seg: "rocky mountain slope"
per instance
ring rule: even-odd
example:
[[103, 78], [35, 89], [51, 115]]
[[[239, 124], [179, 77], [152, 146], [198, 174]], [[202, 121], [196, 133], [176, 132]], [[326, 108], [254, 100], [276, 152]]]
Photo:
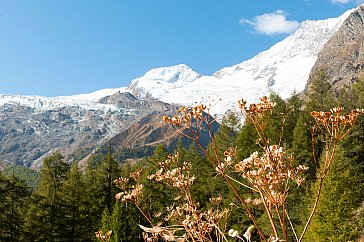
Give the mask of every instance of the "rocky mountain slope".
[[364, 73], [364, 7], [359, 7], [354, 11], [345, 20], [339, 29], [325, 45], [319, 54], [316, 62], [311, 72], [309, 80], [307, 84], [308, 87], [314, 75], [319, 71], [323, 71], [328, 75], [329, 81], [332, 85], [334, 89], [340, 88], [344, 85], [350, 85], [358, 80], [358, 78], [362, 77]]
[[0, 96], [0, 100], [4, 102], [0, 107], [0, 158], [3, 161], [20, 164], [31, 165], [35, 168], [40, 165], [43, 157], [57, 150], [67, 155], [80, 153], [83, 154], [91, 152], [101, 144], [127, 128], [137, 121], [147, 116], [152, 112], [159, 113], [169, 113], [176, 109], [173, 106], [156, 100], [139, 100], [129, 93], [124, 93], [119, 92], [102, 98], [96, 102], [62, 102], [61, 100], [38, 97]]

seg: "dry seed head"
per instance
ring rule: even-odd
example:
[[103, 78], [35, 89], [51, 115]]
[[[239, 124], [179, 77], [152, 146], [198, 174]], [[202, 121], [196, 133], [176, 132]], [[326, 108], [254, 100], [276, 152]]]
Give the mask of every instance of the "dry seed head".
[[134, 180], [138, 180], [138, 177], [139, 179], [142, 172], [142, 168], [139, 168], [138, 170], [130, 174], [130, 177], [136, 179]]
[[198, 120], [203, 120], [203, 112], [207, 109], [206, 105], [202, 104], [201, 104], [191, 108], [183, 106], [176, 111], [180, 114], [172, 117], [167, 116], [163, 116], [162, 121], [166, 124], [171, 124], [177, 127], [180, 127], [184, 125], [184, 126], [191, 127], [192, 118], [193, 118], [197, 121]]
[[112, 230], [110, 230], [104, 234], [103, 234], [102, 230], [98, 230], [100, 231], [95, 232], [95, 237], [100, 241], [104, 242], [109, 241], [112, 233]]
[[222, 200], [222, 196], [221, 193], [218, 197], [214, 197], [210, 198], [209, 199], [211, 203], [220, 203]]
[[249, 107], [246, 107], [246, 103], [248, 103], [244, 100], [243, 99], [238, 101], [239, 108], [244, 112], [249, 115], [253, 115], [256, 114], [261, 115], [266, 112], [269, 111], [273, 111], [271, 110], [275, 107], [276, 103], [270, 101], [269, 97], [265, 96], [261, 98], [260, 99], [259, 103], [255, 104], [250, 104]]
[[136, 184], [138, 185], [133, 185], [130, 190], [126, 190], [116, 194], [115, 197], [117, 200], [121, 200], [122, 202], [126, 202], [131, 200], [136, 201], [138, 196], [141, 194], [142, 194], [143, 185], [141, 184]]
[[295, 182], [299, 185], [303, 182], [303, 178], [298, 175], [308, 170], [309, 169], [301, 164], [295, 171], [293, 168], [293, 156], [286, 154], [283, 148], [277, 145], [273, 145], [265, 148], [265, 153], [261, 156], [259, 156], [258, 152], [254, 152], [251, 156], [236, 164], [234, 169], [244, 178], [257, 190], [264, 193], [270, 203], [279, 205], [284, 203], [286, 196], [285, 185], [289, 179]]
[[125, 190], [127, 185], [129, 182], [129, 178], [127, 178], [119, 177], [118, 179], [114, 180], [114, 184], [121, 189]]
[[356, 109], [352, 110], [349, 114], [343, 115], [342, 116], [343, 108], [341, 107], [337, 107], [332, 109], [331, 108], [330, 112], [316, 111], [311, 112], [311, 114], [319, 125], [328, 126], [333, 126], [348, 125], [352, 126], [355, 122], [359, 115], [363, 114], [364, 113], [364, 109]]
[[231, 229], [228, 231], [228, 234], [229, 236], [234, 238], [235, 237], [239, 236], [239, 232], [237, 230]]

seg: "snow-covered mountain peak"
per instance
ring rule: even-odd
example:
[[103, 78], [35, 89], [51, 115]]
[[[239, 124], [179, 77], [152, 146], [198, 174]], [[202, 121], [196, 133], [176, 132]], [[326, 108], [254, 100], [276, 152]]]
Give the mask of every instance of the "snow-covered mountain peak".
[[356, 8], [346, 12], [339, 17], [322, 20], [309, 20], [302, 22], [298, 29], [292, 34], [269, 49], [260, 53], [253, 58], [233, 66], [223, 68], [216, 72], [211, 76], [200, 76], [185, 65], [181, 65], [165, 68], [157, 68], [148, 72], [142, 77], [133, 80], [128, 90], [140, 97], [144, 97], [149, 96], [170, 103], [177, 103], [186, 105], [190, 105], [201, 100], [201, 97], [207, 98], [207, 97], [222, 101], [214, 106], [212, 112], [221, 114], [230, 109], [236, 108], [236, 100], [243, 98], [248, 100], [248, 102], [253, 102], [263, 95], [269, 95], [270, 92], [275, 92], [283, 98], [289, 98], [294, 91], [300, 92], [304, 90], [307, 81], [311, 70], [317, 59], [319, 53], [325, 44], [340, 27], [344, 21]]
[[225, 75], [230, 75], [238, 71], [246, 71], [247, 68], [256, 67], [258, 66], [262, 68], [255, 68], [256, 73], [272, 68], [276, 65], [287, 61], [287, 59], [294, 58], [297, 56], [308, 57], [316, 57], [319, 52], [327, 41], [331, 38], [332, 34], [336, 32], [339, 29], [343, 22], [356, 8], [344, 12], [345, 13], [336, 18], [331, 18], [323, 20], [309, 20], [303, 21], [295, 32], [280, 42], [274, 45], [269, 49], [258, 54], [258, 55], [251, 59], [230, 67], [226, 67], [221, 69], [214, 74], [215, 77], [220, 78]]
[[135, 80], [137, 80], [141, 79], [151, 81], [161, 81], [169, 83], [184, 82], [189, 82], [193, 81], [199, 77], [198, 73], [193, 71], [191, 68], [184, 64], [180, 64], [178, 65], [167, 67], [163, 67], [152, 69], [145, 73], [146, 74], [142, 77]]
[[145, 97], [147, 95], [151, 96], [158, 99], [164, 95], [162, 94], [168, 91], [180, 86], [185, 86], [199, 78], [200, 78], [200, 75], [185, 64], [180, 64], [174, 66], [157, 68], [150, 70], [143, 76], [133, 80], [129, 86], [127, 90], [131, 92], [141, 98]]

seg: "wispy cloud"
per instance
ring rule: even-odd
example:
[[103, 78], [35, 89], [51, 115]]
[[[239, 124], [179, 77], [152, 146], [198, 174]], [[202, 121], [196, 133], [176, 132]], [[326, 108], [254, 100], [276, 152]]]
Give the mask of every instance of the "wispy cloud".
[[297, 29], [299, 25], [299, 22], [292, 20], [291, 21], [286, 19], [287, 13], [282, 10], [278, 10], [272, 13], [268, 13], [254, 17], [254, 19], [250, 20], [246, 19], [242, 19], [238, 22], [243, 25], [249, 25], [253, 27], [257, 32], [261, 34], [270, 35], [287, 34], [291, 33]]
[[336, 4], [334, 3], [346, 4], [351, 2], [353, 0], [330, 0], [331, 3]]
[[347, 4], [352, 3], [359, 4], [364, 3], [364, 0], [328, 0], [333, 4]]

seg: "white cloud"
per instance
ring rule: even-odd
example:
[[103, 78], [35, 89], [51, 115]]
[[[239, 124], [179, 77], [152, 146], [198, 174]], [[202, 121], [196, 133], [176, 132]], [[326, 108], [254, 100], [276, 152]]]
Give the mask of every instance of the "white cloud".
[[350, 0], [329, 0], [332, 2], [330, 3], [336, 4], [334, 3], [346, 4], [352, 1]]
[[242, 19], [238, 22], [243, 25], [249, 25], [253, 27], [257, 32], [262, 34], [269, 35], [287, 34], [291, 33], [297, 29], [299, 25], [299, 22], [295, 21], [290, 21], [286, 19], [287, 14], [282, 10], [278, 10], [272, 13], [268, 13], [261, 15], [256, 16], [253, 20]]

